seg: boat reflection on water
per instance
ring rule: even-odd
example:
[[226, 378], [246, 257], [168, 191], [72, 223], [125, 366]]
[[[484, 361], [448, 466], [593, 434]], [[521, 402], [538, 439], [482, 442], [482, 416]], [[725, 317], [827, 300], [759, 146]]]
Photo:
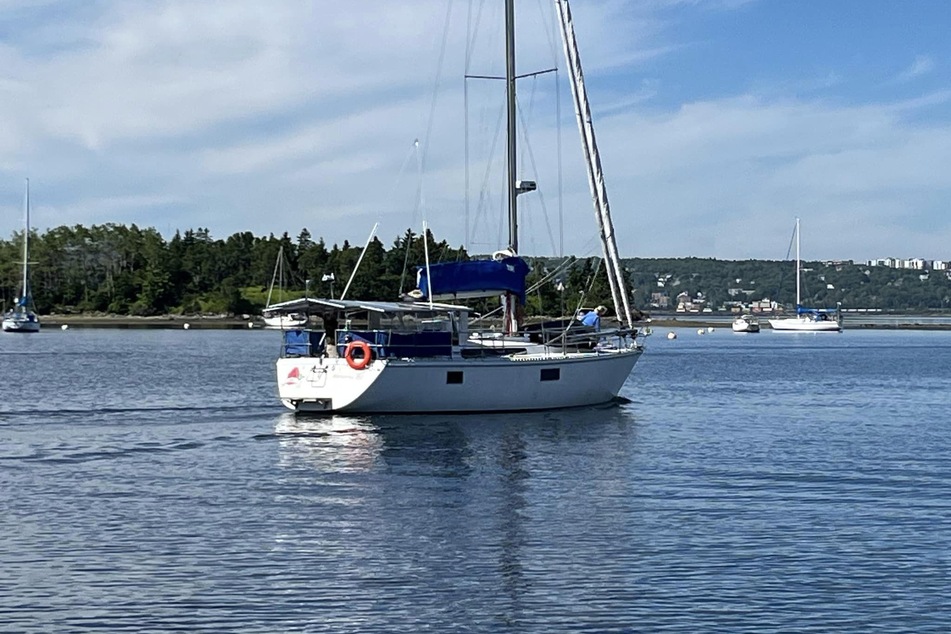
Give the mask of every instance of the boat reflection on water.
[[[478, 598], [491, 597], [496, 618], [512, 624], [529, 619], [536, 597], [533, 583], [542, 568], [553, 571], [573, 570], [579, 560], [593, 559], [610, 547], [596, 537], [629, 520], [623, 504], [637, 496], [638, 483], [628, 476], [636, 457], [638, 427], [633, 407], [617, 406], [514, 414], [408, 416], [404, 415], [305, 417], [288, 413], [277, 418], [270, 438], [277, 440], [278, 470], [274, 492], [284, 512], [275, 518], [273, 557], [282, 557], [309, 570], [319, 570], [324, 586], [307, 585], [306, 593], [326, 592], [326, 597], [347, 602], [362, 619], [395, 596], [410, 597], [416, 606], [421, 595], [438, 597], [420, 606], [420, 614], [444, 614], [446, 596], [462, 607], [473, 601], [469, 582], [485, 589]], [[552, 533], [574, 545], [568, 552], [549, 546]], [[348, 624], [353, 631], [388, 628], [363, 621]], [[441, 578], [440, 591], [434, 594], [428, 580]], [[452, 582], [463, 569], [466, 588]]]
[[367, 418], [338, 416], [323, 418], [296, 417], [292, 412], [280, 415], [275, 424], [274, 433], [278, 440], [280, 448], [280, 466], [287, 468], [304, 467], [324, 471], [345, 472], [373, 470], [380, 465], [383, 440], [377, 427]]
[[425, 416], [392, 415], [307, 417], [287, 412], [275, 420], [274, 435], [279, 441], [281, 467], [306, 467], [326, 472], [374, 471], [408, 475], [425, 473], [435, 477], [464, 478], [484, 471], [489, 464], [509, 464], [507, 457], [529, 455], [546, 467], [551, 455], [561, 456], [595, 444], [605, 443], [601, 450], [611, 453], [611, 439], [618, 431], [618, 425], [632, 433], [633, 416], [626, 406], [611, 405], [599, 407], [518, 414], [516, 425], [508, 414]]

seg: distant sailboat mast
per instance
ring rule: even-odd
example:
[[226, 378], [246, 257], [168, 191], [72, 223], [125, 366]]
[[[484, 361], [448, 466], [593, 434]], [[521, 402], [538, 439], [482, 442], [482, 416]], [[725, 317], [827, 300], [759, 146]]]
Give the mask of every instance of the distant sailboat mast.
[[587, 166], [589, 183], [597, 217], [609, 284], [618, 318], [629, 327], [633, 327], [633, 322], [624, 273], [621, 267], [604, 179], [582, 72], [581, 62], [573, 27], [568, 0], [556, 0], [560, 25], [580, 133]]
[[801, 272], [800, 249], [800, 220], [797, 216], [796, 221], [796, 312], [799, 313], [801, 302], [801, 288], [800, 283]]
[[29, 178], [26, 178], [25, 201], [25, 225], [23, 247], [23, 261], [21, 295], [19, 302], [21, 306], [27, 307], [29, 300], [28, 277], [29, 255], [30, 212], [30, 201]]

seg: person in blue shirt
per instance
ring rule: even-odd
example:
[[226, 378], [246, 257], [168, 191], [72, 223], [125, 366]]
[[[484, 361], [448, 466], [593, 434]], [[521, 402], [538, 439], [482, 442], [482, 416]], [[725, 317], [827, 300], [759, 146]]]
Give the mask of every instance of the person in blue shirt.
[[600, 331], [601, 316], [607, 312], [606, 306], [600, 305], [595, 309], [587, 313], [582, 319], [582, 324], [586, 326], [592, 326], [596, 331]]

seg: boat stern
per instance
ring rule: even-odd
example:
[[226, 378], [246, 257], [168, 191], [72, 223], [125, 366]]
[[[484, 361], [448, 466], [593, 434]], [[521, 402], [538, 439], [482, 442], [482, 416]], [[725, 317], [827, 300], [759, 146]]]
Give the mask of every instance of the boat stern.
[[276, 368], [279, 398], [286, 407], [298, 412], [330, 412], [344, 409], [358, 399], [379, 377], [385, 365], [385, 361], [375, 360], [362, 369], [351, 368], [345, 359], [322, 357], [318, 358], [300, 357], [278, 359]]

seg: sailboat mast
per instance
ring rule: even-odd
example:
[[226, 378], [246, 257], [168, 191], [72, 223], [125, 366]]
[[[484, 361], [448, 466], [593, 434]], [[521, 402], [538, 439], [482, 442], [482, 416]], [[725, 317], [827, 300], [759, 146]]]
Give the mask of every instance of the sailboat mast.
[[801, 273], [800, 250], [800, 220], [797, 216], [796, 221], [796, 309], [798, 315], [799, 308], [801, 304], [800, 291], [800, 277]]
[[[509, 233], [508, 247], [512, 254], [517, 254], [519, 249], [518, 236], [517, 197], [519, 192], [517, 185], [516, 102], [515, 17], [514, 0], [506, 0], [505, 5], [506, 91], [507, 145], [507, 193], [508, 199]], [[505, 320], [503, 333], [515, 333], [518, 329], [518, 316], [517, 299], [512, 293], [506, 293], [503, 299]]]
[[29, 242], [30, 226], [30, 207], [29, 178], [26, 179], [25, 200], [25, 223], [23, 247], [23, 271], [21, 304], [26, 307], [29, 294], [28, 285]]
[[505, 10], [506, 54], [506, 89], [507, 111], [507, 169], [508, 173], [507, 186], [509, 221], [509, 247], [513, 253], [518, 253], [517, 204], [517, 175], [516, 114], [516, 78], [515, 47], [515, 19], [514, 0], [506, 0]]

